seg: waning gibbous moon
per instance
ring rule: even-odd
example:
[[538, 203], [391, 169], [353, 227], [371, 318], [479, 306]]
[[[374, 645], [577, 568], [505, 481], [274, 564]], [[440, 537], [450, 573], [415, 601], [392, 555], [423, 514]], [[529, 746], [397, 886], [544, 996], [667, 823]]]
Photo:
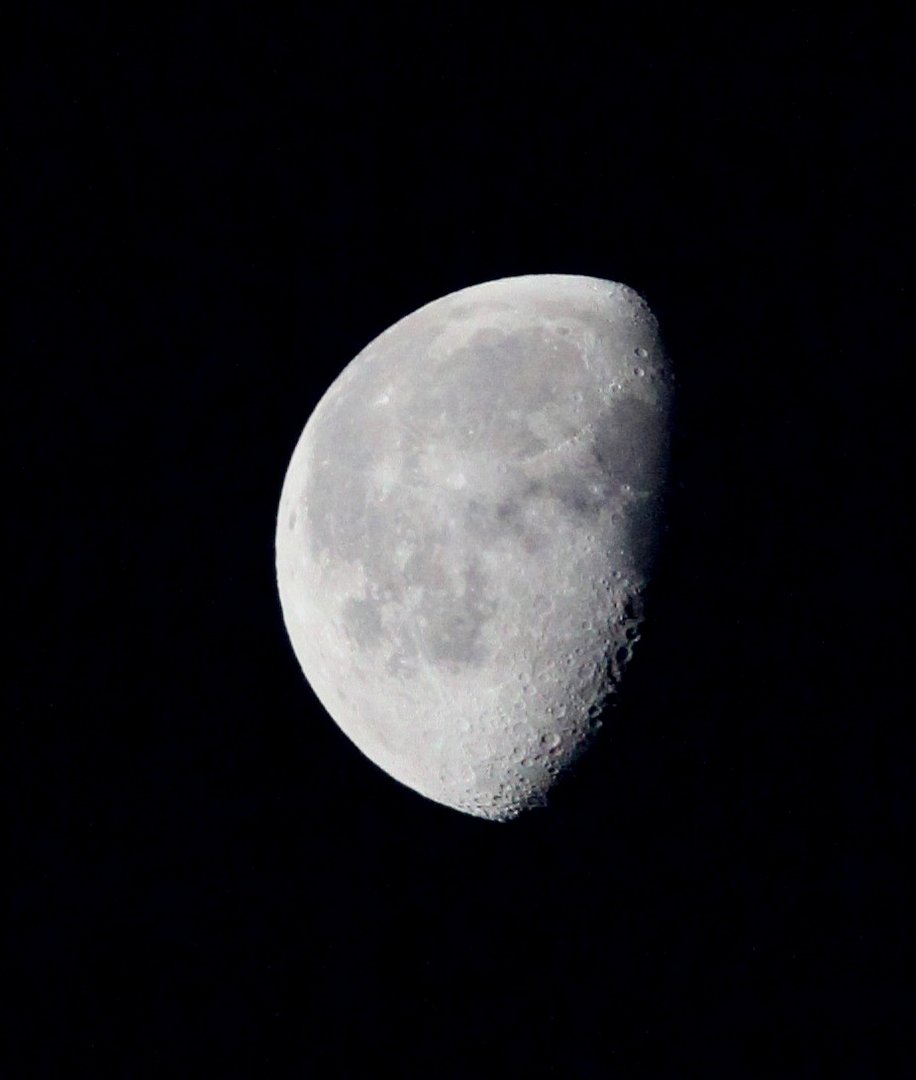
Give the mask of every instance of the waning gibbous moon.
[[655, 317], [639, 294], [619, 283], [575, 275], [531, 275], [487, 282], [438, 298], [397, 322], [363, 349], [330, 386], [305, 424], [283, 482], [276, 530], [276, 573], [284, 622], [304, 675], [331, 717], [362, 752], [392, 777], [430, 799], [478, 817], [504, 821], [545, 802], [547, 791], [589, 743], [630, 658], [643, 616], [643, 593], [653, 568], [666, 485], [673, 380]]

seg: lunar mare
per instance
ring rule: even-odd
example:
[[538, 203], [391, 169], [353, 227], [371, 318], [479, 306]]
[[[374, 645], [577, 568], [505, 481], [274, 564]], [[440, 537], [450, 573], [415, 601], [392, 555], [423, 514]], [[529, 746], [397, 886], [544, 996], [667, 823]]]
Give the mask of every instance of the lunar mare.
[[282, 489], [276, 531], [276, 573], [283, 616], [296, 657], [319, 700], [353, 743], [392, 777], [430, 799], [475, 816], [504, 821], [544, 801], [549, 788], [592, 739], [603, 707], [620, 682], [643, 619], [643, 595], [655, 558], [666, 486], [672, 378], [656, 319], [638, 293], [618, 283], [573, 275], [534, 275], [487, 282], [438, 298], [389, 327], [346, 366], [310, 415], [293, 453]]

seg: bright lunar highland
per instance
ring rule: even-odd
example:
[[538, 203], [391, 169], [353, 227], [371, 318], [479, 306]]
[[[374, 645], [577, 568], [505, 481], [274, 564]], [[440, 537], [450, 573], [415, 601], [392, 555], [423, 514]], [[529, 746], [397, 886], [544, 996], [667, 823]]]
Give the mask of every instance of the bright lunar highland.
[[532, 275], [492, 281], [460, 290], [425, 305], [384, 331], [346, 366], [311, 413], [292, 455], [281, 493], [276, 534], [276, 575], [284, 620], [300, 667], [323, 706], [357, 747], [392, 777], [430, 799], [476, 816], [503, 821], [544, 802], [548, 789], [589, 743], [630, 658], [643, 616], [644, 593], [656, 555], [667, 483], [672, 377], [655, 318], [640, 295], [619, 283], [573, 275]]

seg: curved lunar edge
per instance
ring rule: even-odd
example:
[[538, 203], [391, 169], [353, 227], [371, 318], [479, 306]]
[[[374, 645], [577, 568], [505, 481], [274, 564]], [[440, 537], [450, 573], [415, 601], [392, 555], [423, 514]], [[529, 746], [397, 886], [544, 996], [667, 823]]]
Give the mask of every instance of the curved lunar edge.
[[620, 284], [579, 275], [537, 275], [502, 279], [466, 288], [429, 303], [388, 328], [347, 365], [316, 406], [294, 450], [283, 485], [277, 522], [276, 571], [283, 616], [297, 659], [319, 700], [356, 747], [392, 777], [432, 800], [487, 820], [510, 820], [526, 808], [545, 804], [547, 791], [589, 743], [629, 660], [643, 617], [643, 596], [655, 556], [667, 475], [672, 377], [655, 318], [639, 294]]

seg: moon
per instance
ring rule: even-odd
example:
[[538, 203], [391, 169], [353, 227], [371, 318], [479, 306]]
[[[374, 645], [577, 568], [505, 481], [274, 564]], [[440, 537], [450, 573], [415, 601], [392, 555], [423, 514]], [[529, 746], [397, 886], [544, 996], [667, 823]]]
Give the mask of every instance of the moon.
[[549, 789], [591, 742], [637, 643], [644, 614], [644, 593], [656, 558], [667, 484], [673, 380], [656, 318], [641, 295], [622, 284], [584, 276], [547, 274], [505, 278], [468, 287], [428, 303], [385, 330], [344, 368], [310, 415], [289, 462], [280, 498], [276, 534], [276, 576], [284, 623], [301, 670], [325, 709], [363, 754], [396, 780], [431, 800], [478, 817], [504, 822], [545, 803]]

